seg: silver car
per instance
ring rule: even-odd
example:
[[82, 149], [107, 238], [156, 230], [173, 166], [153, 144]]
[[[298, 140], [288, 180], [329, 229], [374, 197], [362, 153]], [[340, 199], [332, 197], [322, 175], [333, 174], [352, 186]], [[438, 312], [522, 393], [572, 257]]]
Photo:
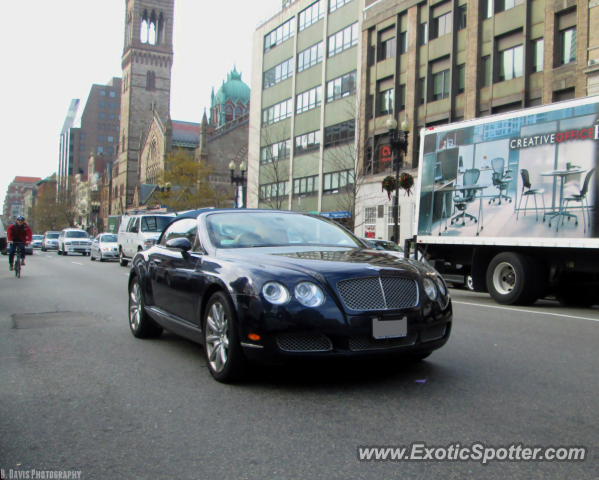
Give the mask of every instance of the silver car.
[[90, 260], [93, 261], [97, 259], [101, 262], [110, 259], [119, 259], [119, 254], [118, 243], [116, 234], [108, 234], [100, 234], [93, 240], [91, 248]]
[[61, 232], [57, 231], [48, 231], [44, 234], [41, 246], [41, 250], [45, 252], [49, 250], [58, 250], [58, 238]]
[[42, 235], [33, 235], [32, 238], [32, 243], [31, 241], [32, 248], [41, 248], [43, 239], [45, 237]]

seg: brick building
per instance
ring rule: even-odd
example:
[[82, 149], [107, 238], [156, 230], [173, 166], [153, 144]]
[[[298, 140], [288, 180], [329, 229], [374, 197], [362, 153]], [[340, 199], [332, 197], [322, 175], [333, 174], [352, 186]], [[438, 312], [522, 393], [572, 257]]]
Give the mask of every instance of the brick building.
[[17, 176], [8, 186], [6, 195], [4, 200], [3, 211], [3, 223], [8, 224], [13, 222], [16, 216], [24, 214], [24, 195], [29, 190], [36, 190], [36, 184], [42, 179], [38, 177], [33, 177]]
[[77, 99], [72, 100], [61, 132], [58, 171], [58, 179], [62, 180], [70, 176], [81, 174], [87, 177], [88, 171], [88, 162], [90, 155], [103, 155], [110, 163], [117, 158], [117, 152], [120, 128], [121, 79], [114, 77], [105, 85], [93, 84], [85, 104]]

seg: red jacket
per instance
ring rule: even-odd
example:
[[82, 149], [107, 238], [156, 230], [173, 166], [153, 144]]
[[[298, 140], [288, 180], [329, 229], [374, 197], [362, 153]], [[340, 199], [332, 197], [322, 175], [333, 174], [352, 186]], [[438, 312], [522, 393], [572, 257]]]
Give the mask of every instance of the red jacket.
[[7, 233], [7, 237], [8, 241], [20, 241], [24, 243], [31, 243], [32, 239], [32, 234], [31, 230], [25, 222], [22, 227], [19, 228], [16, 224], [11, 224], [8, 228]]

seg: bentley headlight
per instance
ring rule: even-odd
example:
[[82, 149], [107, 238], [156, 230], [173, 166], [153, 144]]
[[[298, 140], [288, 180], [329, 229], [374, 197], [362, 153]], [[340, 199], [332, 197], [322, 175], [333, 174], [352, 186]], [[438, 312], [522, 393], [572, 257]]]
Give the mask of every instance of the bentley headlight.
[[275, 305], [280, 305], [284, 304], [289, 301], [290, 297], [289, 292], [285, 286], [277, 282], [268, 282], [262, 287], [262, 292], [267, 301]]
[[425, 291], [429, 298], [433, 301], [437, 299], [437, 289], [433, 280], [427, 277], [423, 280]]
[[305, 306], [310, 307], [316, 307], [320, 306], [324, 302], [325, 298], [323, 291], [316, 285], [312, 283], [308, 282], [302, 282], [297, 284], [295, 288], [295, 296], [300, 303]]
[[443, 296], [446, 295], [446, 287], [441, 277], [437, 277], [435, 280], [435, 282], [437, 285], [439, 289], [439, 290]]

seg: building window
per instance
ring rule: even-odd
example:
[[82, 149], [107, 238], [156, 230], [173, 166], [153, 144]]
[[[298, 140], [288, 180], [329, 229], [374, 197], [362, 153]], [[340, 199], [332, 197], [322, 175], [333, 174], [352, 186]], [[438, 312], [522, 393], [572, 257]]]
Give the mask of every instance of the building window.
[[102, 146], [98, 146], [97, 148], [97, 152], [98, 154], [102, 154], [104, 152], [104, 148]]
[[380, 55], [379, 60], [381, 61], [395, 56], [396, 52], [396, 41], [395, 36], [380, 43]]
[[491, 56], [487, 56], [482, 58], [482, 86], [485, 87], [490, 85], [491, 83]]
[[399, 32], [399, 44], [398, 46], [399, 50], [399, 54], [403, 54], [407, 53], [408, 49], [408, 46], [407, 31], [403, 32]]
[[276, 29], [272, 31], [265, 36], [265, 42], [264, 51], [266, 52], [280, 44], [294, 35], [295, 21], [294, 23], [295, 18], [294, 17], [289, 20], [280, 26]]
[[80, 145], [80, 151], [83, 152], [85, 151], [85, 145], [81, 144]]
[[365, 225], [374, 225], [376, 224], [377, 212], [377, 208], [376, 206], [374, 207], [365, 207], [364, 210]]
[[103, 142], [104, 140], [104, 135], [98, 135], [98, 141]]
[[263, 117], [262, 115], [263, 124], [270, 124], [278, 122], [290, 117], [291, 117], [292, 113], [292, 99], [288, 99], [275, 105], [263, 109]]
[[328, 56], [331, 57], [358, 44], [359, 30], [357, 22], [330, 36], [328, 40], [329, 42]]
[[355, 94], [356, 90], [356, 78], [357, 72], [355, 71], [332, 80], [327, 83], [327, 103]]
[[305, 177], [302, 178], [294, 179], [294, 195], [299, 195], [304, 196], [313, 195], [318, 193], [318, 175], [313, 176]]
[[428, 42], [428, 24], [425, 22], [420, 25], [420, 36], [419, 40], [420, 40], [419, 44], [422, 45], [426, 45]]
[[289, 193], [289, 181], [283, 181], [283, 182], [261, 185], [260, 188], [260, 200], [267, 200], [274, 197], [287, 196]]
[[109, 118], [110, 120], [114, 120], [115, 119], [115, 115], [111, 113], [110, 115], [109, 113]]
[[302, 113], [320, 106], [321, 102], [322, 92], [321, 94], [322, 86], [318, 86], [307, 91], [301, 93], [297, 95], [296, 106], [296, 114], [300, 114]]
[[298, 72], [305, 70], [321, 62], [323, 58], [323, 42], [321, 41], [298, 54]]
[[260, 158], [261, 164], [266, 164], [289, 158], [291, 147], [291, 139], [284, 141], [265, 146], [261, 148]]
[[350, 2], [352, 0], [330, 0], [330, 4], [329, 11], [333, 12], [344, 5]]
[[574, 99], [575, 97], [575, 89], [574, 87], [562, 90], [553, 92], [553, 101], [556, 102]]
[[452, 29], [452, 12], [448, 12], [433, 19], [433, 27], [432, 38], [438, 38], [447, 34], [451, 33]]
[[84, 161], [84, 156], [79, 156], [79, 161], [80, 163]]
[[320, 149], [321, 139], [321, 131], [317, 130], [312, 132], [301, 135], [295, 137], [295, 149], [294, 151], [295, 155], [312, 151]]
[[345, 170], [347, 171], [342, 171], [325, 174], [323, 177], [323, 194], [334, 194], [344, 190], [350, 185], [353, 185], [354, 181], [352, 173], [354, 173], [350, 170]]
[[392, 88], [379, 92], [379, 116], [387, 115], [393, 113], [394, 97], [394, 89]]
[[114, 137], [112, 136], [108, 136], [107, 139], [107, 141], [112, 143], [113, 141], [114, 143]]
[[293, 75], [293, 58], [291, 58], [268, 70], [264, 74], [264, 89], [267, 89], [284, 80], [285, 80]]
[[482, 0], [482, 18], [485, 19], [491, 18], [493, 14], [493, 0]]
[[106, 102], [104, 101], [100, 101], [99, 103], [99, 107], [101, 108], [105, 108]]
[[113, 147], [107, 147], [107, 153], [109, 154], [113, 154]]
[[523, 46], [521, 45], [499, 52], [499, 82], [521, 77], [523, 74]]
[[467, 5], [463, 5], [458, 7], [458, 30], [461, 30], [467, 28]]
[[464, 93], [465, 91], [465, 72], [466, 68], [464, 64], [457, 66], [458, 74], [458, 94]]
[[109, 102], [109, 108], [111, 109], [115, 109], [116, 107], [114, 102]]
[[515, 7], [524, 3], [524, 0], [499, 0], [498, 3], [497, 8], [497, 13], [511, 9]]
[[99, 112], [98, 114], [98, 118], [101, 119], [105, 119], [105, 113], [103, 112]]
[[329, 148], [351, 142], [355, 139], [355, 120], [350, 120], [348, 121], [339, 123], [325, 128], [324, 135], [324, 148]]
[[101, 130], [102, 126], [102, 124], [100, 123], [98, 123], [98, 129]]
[[544, 67], [544, 39], [540, 39], [533, 42], [533, 57], [532, 72], [538, 72], [543, 71]]
[[313, 4], [304, 10], [299, 14], [299, 31], [301, 31], [320, 20], [324, 17], [324, 0], [320, 0]]
[[115, 98], [116, 96], [116, 92], [112, 91], [111, 92], [110, 90], [109, 95], [111, 98]]
[[560, 30], [561, 53], [561, 65], [567, 64], [576, 60], [577, 36], [576, 26], [565, 30], [561, 31]]
[[80, 133], [80, 140], [85, 140], [86, 136], [85, 133]]
[[424, 77], [419, 79], [419, 83], [420, 101], [420, 105], [426, 104], [425, 103], [426, 83], [426, 78]]
[[102, 124], [102, 130], [106, 130], [106, 124]]
[[406, 104], [406, 86], [405, 84], [399, 86], [399, 109], [400, 111], [405, 110]]
[[100, 96], [106, 96], [106, 92], [105, 90], [101, 90], [100, 92]]
[[432, 75], [432, 101], [440, 100], [449, 97], [449, 84], [450, 70], [448, 69]]

